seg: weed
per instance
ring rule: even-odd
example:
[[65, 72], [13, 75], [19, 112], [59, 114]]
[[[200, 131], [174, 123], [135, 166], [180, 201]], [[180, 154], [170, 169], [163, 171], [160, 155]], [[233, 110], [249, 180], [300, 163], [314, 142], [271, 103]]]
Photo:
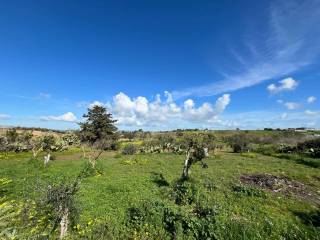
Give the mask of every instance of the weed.
[[248, 186], [240, 185], [236, 185], [232, 187], [232, 189], [235, 193], [247, 196], [254, 197], [266, 197], [266, 194], [261, 190], [257, 188], [253, 188]]
[[242, 152], [241, 155], [243, 157], [251, 158], [255, 158], [258, 156], [254, 153], [250, 152]]

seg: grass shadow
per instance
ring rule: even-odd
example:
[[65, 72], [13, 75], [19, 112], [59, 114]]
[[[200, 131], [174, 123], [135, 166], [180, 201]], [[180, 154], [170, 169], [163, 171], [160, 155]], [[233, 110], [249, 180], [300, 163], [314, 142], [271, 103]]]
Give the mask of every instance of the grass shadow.
[[316, 168], [320, 168], [320, 160], [310, 160], [300, 159], [296, 159], [295, 161], [296, 163], [304, 165], [309, 167]]
[[168, 181], [165, 178], [162, 173], [152, 172], [151, 173], [151, 178], [152, 182], [154, 182], [159, 187], [166, 187], [170, 185]]
[[306, 225], [317, 227], [320, 227], [320, 210], [316, 210], [308, 212], [294, 211], [293, 213]]
[[305, 159], [298, 155], [282, 154], [274, 154], [271, 156], [281, 159], [285, 159], [294, 161], [295, 163], [304, 165], [309, 167], [316, 168], [320, 168], [320, 159]]

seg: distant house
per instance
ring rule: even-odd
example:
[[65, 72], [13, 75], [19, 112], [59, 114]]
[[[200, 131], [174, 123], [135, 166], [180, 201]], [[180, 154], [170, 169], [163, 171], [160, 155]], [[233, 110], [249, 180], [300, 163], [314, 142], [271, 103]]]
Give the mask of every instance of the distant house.
[[312, 131], [317, 129], [312, 128], [300, 127], [298, 128], [288, 128], [288, 131], [303, 132]]

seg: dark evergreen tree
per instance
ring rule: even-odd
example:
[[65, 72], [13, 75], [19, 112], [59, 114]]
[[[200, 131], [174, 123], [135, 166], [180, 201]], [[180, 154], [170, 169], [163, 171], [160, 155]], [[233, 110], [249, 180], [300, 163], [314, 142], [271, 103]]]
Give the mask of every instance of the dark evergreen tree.
[[[104, 150], [110, 150], [108, 149], [116, 150], [117, 146], [117, 139], [118, 137], [116, 132], [117, 130], [116, 126], [113, 124], [117, 121], [112, 118], [112, 114], [107, 112], [106, 108], [97, 105], [92, 108], [88, 108], [88, 113], [82, 116], [87, 120], [83, 123], [79, 123], [80, 127], [79, 135], [81, 142], [86, 144], [92, 148], [90, 153], [86, 154], [84, 146], [83, 149], [84, 157], [88, 157], [89, 161], [94, 169], [97, 160]], [[99, 150], [95, 153], [94, 149]]]
[[79, 123], [80, 127], [80, 138], [82, 142], [85, 142], [93, 145], [97, 143], [105, 140], [115, 136], [117, 129], [114, 123], [117, 121], [112, 118], [112, 114], [107, 112], [106, 108], [96, 105], [92, 108], [88, 108], [88, 113], [82, 116], [87, 120], [83, 123]]

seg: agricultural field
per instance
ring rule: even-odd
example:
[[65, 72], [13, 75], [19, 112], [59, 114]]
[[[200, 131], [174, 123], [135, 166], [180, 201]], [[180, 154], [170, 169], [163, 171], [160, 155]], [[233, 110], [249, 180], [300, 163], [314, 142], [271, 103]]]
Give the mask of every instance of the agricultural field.
[[[30, 150], [17, 152], [7, 151], [0, 154], [1, 198], [1, 233], [3, 239], [55, 239], [60, 237], [61, 218], [58, 214], [60, 203], [65, 201], [69, 204], [68, 227], [65, 239], [320, 239], [320, 158], [314, 154], [316, 149], [300, 151], [301, 143], [316, 141], [309, 133], [298, 133], [259, 131], [231, 131], [227, 132], [211, 131], [199, 131], [183, 132], [150, 133], [141, 138], [141, 132], [137, 132], [129, 139], [124, 131], [118, 140], [117, 149], [101, 151], [93, 169], [87, 157], [96, 153], [86, 145], [85, 151], [77, 141], [66, 148], [52, 148], [50, 160], [46, 165], [43, 160], [47, 153], [43, 150], [35, 157]], [[181, 177], [186, 157], [184, 142], [194, 139], [207, 144], [209, 155], [202, 160], [191, 165], [187, 180]], [[288, 142], [286, 144], [271, 144], [272, 141]], [[58, 138], [54, 141], [62, 143]], [[76, 182], [76, 189], [72, 189]]]

